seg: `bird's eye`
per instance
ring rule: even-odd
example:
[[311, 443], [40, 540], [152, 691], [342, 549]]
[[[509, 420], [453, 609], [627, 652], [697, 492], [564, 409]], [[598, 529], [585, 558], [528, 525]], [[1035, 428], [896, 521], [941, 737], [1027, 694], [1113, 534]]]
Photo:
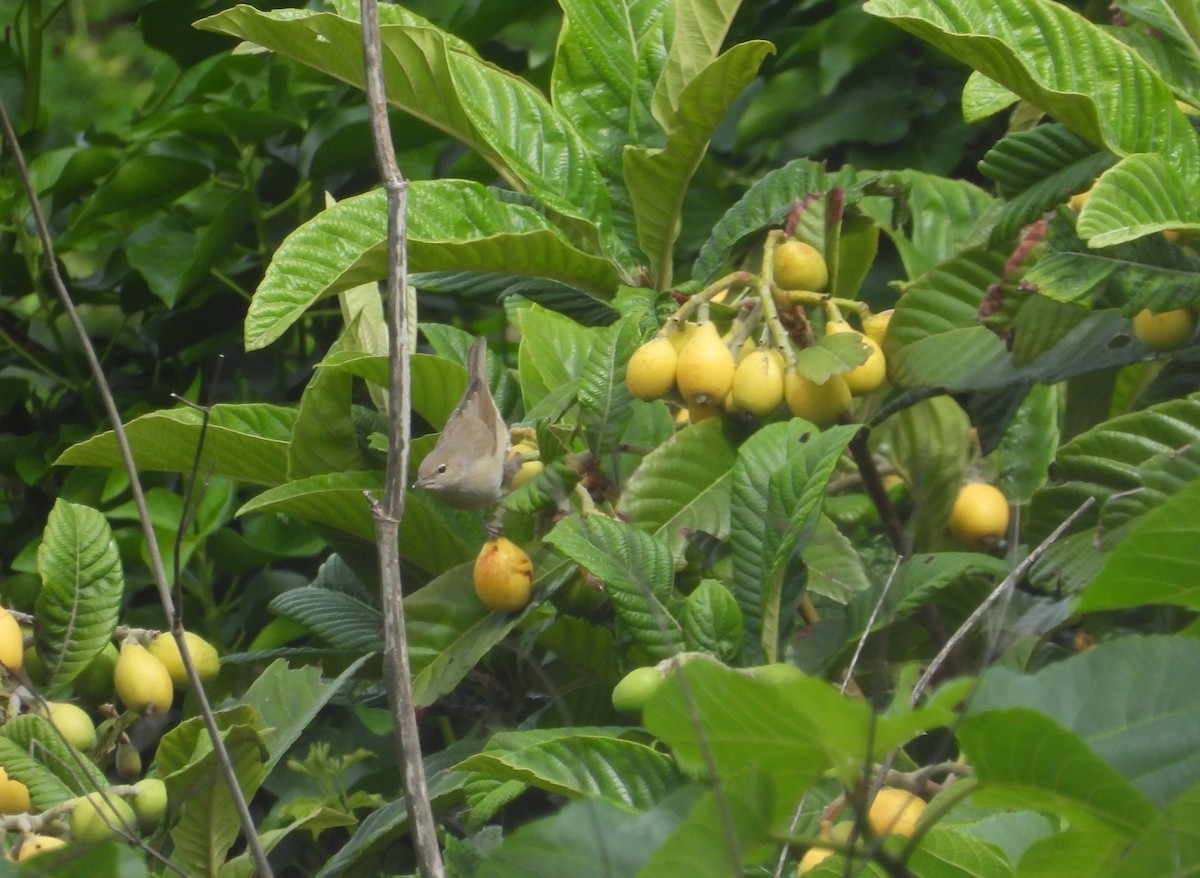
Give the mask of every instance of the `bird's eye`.
[[437, 468], [437, 472], [439, 475], [445, 473], [447, 468], [446, 464], [442, 463]]

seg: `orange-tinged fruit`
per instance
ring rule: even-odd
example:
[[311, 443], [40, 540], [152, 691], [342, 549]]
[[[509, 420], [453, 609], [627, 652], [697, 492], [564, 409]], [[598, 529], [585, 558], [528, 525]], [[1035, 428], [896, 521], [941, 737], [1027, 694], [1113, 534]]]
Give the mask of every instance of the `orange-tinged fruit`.
[[36, 834], [31, 834], [23, 837], [17, 856], [17, 862], [24, 862], [40, 854], [66, 846], [67, 842], [61, 837]]
[[876, 391], [886, 380], [886, 360], [878, 342], [868, 336], [858, 332], [843, 321], [834, 321], [827, 325], [826, 330], [827, 334], [850, 334], [856, 336], [870, 351], [866, 361], [842, 375], [852, 396], [860, 396]]
[[649, 401], [661, 398], [670, 392], [675, 383], [676, 367], [678, 356], [677, 350], [668, 336], [661, 334], [637, 348], [627, 363], [626, 372], [626, 385], [631, 395], [638, 399]]
[[70, 745], [80, 750], [91, 750], [97, 745], [97, 735], [95, 727], [88, 713], [74, 704], [64, 702], [48, 702], [45, 707], [49, 720], [59, 731]]
[[[190, 684], [175, 636], [168, 632], [161, 632], [151, 642], [147, 650], [165, 666], [175, 688], [181, 690], [187, 689]], [[201, 680], [207, 682], [215, 678], [220, 671], [220, 660], [216, 649], [207, 641], [199, 635], [185, 630], [184, 635], [190, 655]]]
[[894, 309], [889, 309], [884, 311], [873, 313], [863, 319], [863, 329], [866, 336], [882, 346], [886, 337], [890, 322], [894, 313]]
[[476, 592], [484, 606], [492, 610], [504, 612], [514, 612], [523, 608], [528, 604], [532, 591], [532, 563], [525, 551], [505, 537], [497, 537], [486, 542], [481, 549], [474, 566], [474, 584]]
[[0, 766], [0, 814], [18, 814], [32, 812], [32, 806], [28, 788], [20, 781], [9, 777], [4, 768]]
[[0, 663], [10, 671], [16, 671], [20, 669], [24, 660], [23, 636], [17, 621], [7, 609], [0, 608]]
[[1144, 309], [1135, 315], [1132, 322], [1135, 337], [1145, 346], [1156, 352], [1167, 352], [1180, 348], [1189, 341], [1193, 334], [1197, 323], [1197, 314], [1192, 308], [1183, 308], [1157, 313]]
[[750, 354], [735, 370], [731, 392], [731, 398], [735, 406], [760, 417], [766, 417], [776, 410], [784, 399], [784, 372], [778, 352], [760, 349]]
[[868, 812], [868, 821], [877, 835], [893, 834], [911, 837], [915, 830], [918, 821], [926, 805], [922, 799], [914, 794], [905, 790], [890, 788], [884, 788], [878, 792]]
[[99, 843], [114, 837], [123, 831], [126, 826], [136, 826], [136, 817], [130, 805], [121, 797], [108, 793], [103, 797], [98, 793], [91, 793], [74, 799], [74, 805], [70, 818], [71, 833], [75, 839], [95, 843]]
[[656, 667], [640, 667], [632, 670], [623, 677], [614, 688], [612, 695], [612, 701], [615, 709], [623, 714], [636, 715], [640, 713], [650, 698], [663, 685], [664, 677]]
[[823, 384], [818, 384], [792, 370], [785, 375], [785, 400], [792, 414], [810, 421], [819, 427], [831, 426], [849, 408], [851, 403], [851, 394], [846, 382], [841, 375], [833, 375]]
[[731, 389], [735, 368], [733, 357], [729, 349], [721, 339], [713, 322], [707, 321], [699, 325], [679, 352], [675, 376], [681, 394], [688, 405], [697, 404], [703, 406], [722, 404]]
[[789, 240], [784, 242], [776, 249], [774, 267], [774, 280], [779, 287], [789, 290], [822, 291], [828, 283], [828, 268], [824, 257], [815, 247], [798, 240]]
[[116, 693], [126, 708], [142, 715], [155, 715], [165, 713], [173, 702], [174, 689], [170, 673], [160, 660], [135, 641], [123, 644], [113, 674]]
[[981, 481], [964, 485], [959, 491], [952, 508], [948, 524], [952, 536], [963, 545], [980, 550], [989, 550], [1006, 535], [1009, 523], [1009, 503], [1003, 493], [993, 485]]

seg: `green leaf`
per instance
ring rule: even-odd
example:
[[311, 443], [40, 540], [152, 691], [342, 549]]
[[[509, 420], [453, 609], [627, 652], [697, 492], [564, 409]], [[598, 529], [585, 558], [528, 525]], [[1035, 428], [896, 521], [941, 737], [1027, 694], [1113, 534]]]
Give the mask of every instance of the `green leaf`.
[[564, 561], [547, 549], [532, 553], [534, 577], [532, 603], [521, 613], [504, 613], [489, 611], [480, 602], [474, 590], [472, 565], [468, 564], [452, 569], [405, 598], [405, 610], [415, 702], [417, 706], [427, 706], [454, 689], [486, 653], [576, 572], [575, 565]]
[[948, 878], [1012, 878], [1016, 873], [1004, 855], [992, 845], [971, 836], [953, 827], [935, 824], [923, 837], [908, 864], [913, 874], [925, 876], [944, 876]]
[[247, 501], [236, 513], [240, 516], [255, 512], [285, 513], [312, 523], [322, 524], [367, 541], [373, 541], [375, 530], [374, 523], [366, 498], [367, 493], [378, 495], [383, 491], [383, 473], [375, 471], [329, 473], [291, 481], [263, 492]]
[[[608, 299], [615, 292], [618, 278], [611, 262], [579, 250], [533, 206], [476, 183], [461, 180], [411, 181], [408, 190], [408, 236], [410, 271], [483, 271], [553, 278]], [[386, 278], [386, 195], [381, 189], [338, 202], [297, 228], [279, 245], [251, 302], [244, 327], [247, 350], [261, 349], [275, 340], [316, 303], [339, 292]]]
[[523, 339], [518, 354], [518, 372], [522, 395], [528, 411], [555, 393], [573, 394], [578, 377], [598, 343], [597, 333], [579, 325], [567, 317], [536, 305], [519, 310], [517, 321]]
[[823, 385], [833, 374], [842, 374], [865, 362], [870, 355], [871, 350], [856, 333], [844, 332], [824, 335], [815, 344], [797, 351], [795, 360], [797, 372], [812, 381]]
[[214, 172], [211, 161], [193, 144], [179, 138], [171, 138], [152, 145], [148, 151], [123, 156], [121, 162], [86, 201], [73, 219], [73, 229], [81, 229], [114, 212], [133, 209], [142, 212], [164, 204], [170, 204], [187, 192], [211, 178]]
[[1082, 594], [1078, 606], [1080, 611], [1123, 608], [1159, 603], [1194, 608], [1200, 607], [1200, 480], [1192, 482], [1157, 508], [1144, 515], [1117, 546], [1110, 552], [1100, 572]]
[[1200, 819], [1200, 785], [1196, 785], [1182, 793], [1169, 804], [1164, 813], [1159, 814], [1124, 856], [1119, 868], [1111, 873], [1116, 878], [1139, 878], [1143, 876], [1195, 873], [1200, 867], [1200, 836], [1196, 828]]
[[50, 693], [60, 692], [89, 664], [112, 639], [124, 597], [124, 581], [120, 558], [111, 530], [104, 516], [96, 510], [59, 499], [51, 510], [38, 551], [38, 570], [42, 583], [34, 609], [37, 651], [46, 668], [47, 688]]
[[1175, 88], [1181, 91], [1194, 107], [1200, 99], [1200, 16], [1197, 9], [1185, 0], [1122, 0], [1115, 5], [1130, 19], [1144, 23], [1148, 32], [1144, 33], [1131, 27], [1116, 29], [1117, 35], [1132, 44], [1163, 76]]
[[[341, 371], [318, 368], [303, 390], [288, 452], [288, 475], [291, 480], [366, 468], [358, 446], [355, 426], [351, 417], [352, 387], [351, 375]], [[345, 351], [347, 345], [354, 345], [357, 328], [355, 319], [346, 327], [325, 356], [337, 355]]]
[[[611, 232], [611, 208], [603, 182], [580, 135], [531, 83], [482, 61], [474, 52], [464, 51], [460, 42], [433, 26], [398, 24], [381, 26], [385, 86], [389, 102], [421, 118], [478, 152], [512, 187], [530, 192], [554, 211], [573, 220], [581, 231], [590, 228], [609, 248], [616, 243]], [[362, 87], [361, 30], [358, 23], [332, 14], [286, 10], [263, 12], [242, 5], [197, 22], [195, 26], [246, 39], [356, 86]]]
[[996, 455], [999, 465], [999, 472], [995, 484], [1010, 501], [1019, 504], [1028, 503], [1035, 491], [1044, 484], [1055, 455], [1058, 436], [1058, 395], [1051, 386], [1037, 384], [1032, 387], [1006, 428]]
[[511, 878], [517, 874], [527, 878], [561, 878], [564, 874], [577, 878], [611, 878], [616, 875], [636, 875], [652, 851], [658, 848], [683, 817], [685, 809], [695, 799], [694, 791], [688, 789], [670, 797], [649, 812], [637, 814], [601, 799], [587, 799], [571, 802], [553, 815], [527, 823], [514, 831], [480, 863], [475, 872], [476, 878]]
[[586, 517], [575, 514], [561, 520], [545, 538], [545, 542], [604, 582], [607, 594], [618, 617], [642, 648], [655, 660], [671, 657], [685, 648], [683, 631], [673, 612], [673, 589], [674, 567], [670, 551], [662, 541], [630, 524], [596, 515]]
[[800, 551], [818, 520], [826, 485], [838, 460], [859, 428], [852, 426], [837, 426], [821, 432], [805, 421], [798, 418], [763, 427], [742, 445], [731, 474], [730, 535], [733, 571], [731, 586], [742, 612], [746, 638], [744, 647], [748, 661], [775, 661], [789, 608], [784, 608], [783, 589], [788, 562], [794, 553]]
[[626, 245], [632, 250], [636, 243], [629, 189], [625, 185], [621, 162], [625, 145], [651, 142], [659, 133], [650, 111], [650, 98], [666, 57], [670, 3], [663, 0], [601, 4], [579, 0], [563, 0], [563, 24], [555, 54], [551, 86], [552, 101], [557, 111], [570, 121], [587, 144], [599, 172], [603, 175], [614, 210], [614, 223]]
[[1028, 708], [1008, 708], [970, 715], [963, 719], [958, 732], [959, 743], [975, 770], [981, 786], [975, 793], [982, 804], [1044, 811], [1083, 829], [1105, 829], [1127, 839], [1134, 837], [1154, 818], [1155, 810], [1152, 804], [1114, 769], [1092, 752], [1079, 737], [1044, 714]]
[[[1166, 229], [1200, 229], [1200, 210], [1195, 203], [1200, 190], [1194, 171], [1185, 175], [1173, 163], [1173, 157], [1159, 154], [1129, 155], [1099, 178], [1079, 217], [1079, 234], [1093, 247], [1109, 246]], [[1195, 144], [1197, 139], [1193, 131], [1188, 131], [1188, 142]], [[1183, 116], [1171, 103], [1171, 112]]]
[[693, 79], [716, 58], [741, 0], [677, 0], [672, 5], [672, 27], [669, 33], [669, 52], [654, 90], [652, 101], [653, 114], [665, 131], [670, 129], [670, 121], [679, 112], [684, 92]]
[[687, 597], [684, 608], [683, 621], [684, 634], [689, 650], [705, 652], [725, 661], [731, 661], [739, 655], [743, 639], [743, 624], [741, 610], [731, 592], [719, 580], [705, 579]]
[[28, 787], [33, 807], [40, 812], [74, 796], [90, 792], [100, 786], [108, 786], [103, 774], [84, 754], [71, 750], [45, 718], [31, 713], [12, 717], [0, 727], [0, 759], [9, 777], [14, 778]]
[[[279, 485], [287, 480], [287, 450], [296, 417], [296, 409], [262, 403], [245, 404], [218, 404], [211, 407], [201, 455], [197, 461], [196, 450], [200, 443], [203, 414], [190, 407], [155, 412], [138, 417], [125, 425], [137, 468], [142, 470], [190, 473], [193, 469], [208, 476], [268, 486]], [[110, 431], [71, 446], [54, 463], [61, 465], [123, 467], [114, 434]]]
[[722, 538], [729, 533], [729, 476], [735, 460], [737, 438], [733, 434], [734, 426], [721, 418], [713, 418], [681, 430], [646, 456], [627, 482], [617, 506], [618, 515], [667, 543], [675, 557], [682, 557], [687, 533], [703, 531]]
[[[1190, 695], [1200, 683], [1200, 642], [1167, 636], [1128, 636], [1098, 644], [1095, 648], [1025, 675], [999, 666], [985, 672], [969, 709], [972, 714], [1012, 707], [1036, 708], [1077, 734], [1101, 759], [1127, 779], [1156, 806], [1162, 807], [1200, 780], [1200, 707]], [[1093, 696], [1097, 691], [1105, 694], [1099, 701]]]
[[1193, 176], [1200, 165], [1200, 147], [1188, 121], [1175, 106], [1168, 85], [1132, 50], [1064, 5], [1040, 0], [1002, 0], [984, 5], [966, 0], [867, 0], [865, 11], [891, 19], [894, 23], [953, 56], [1041, 108], [1086, 139], [1121, 156], [1166, 150], [1164, 156], [1186, 176]]
[[381, 632], [382, 615], [375, 601], [366, 600], [359, 596], [314, 585], [287, 591], [274, 598], [269, 605], [271, 611], [302, 626], [327, 642], [334, 648], [360, 653], [381, 651], [383, 647]]
[[633, 417], [633, 401], [624, 382], [624, 367], [641, 340], [637, 323], [632, 319], [624, 318], [602, 332], [596, 333], [598, 337], [589, 357], [583, 364], [578, 378], [578, 396], [581, 419], [585, 428], [590, 450], [598, 461], [604, 461], [620, 441]]
[[677, 111], [663, 125], [667, 135], [664, 147], [627, 146], [624, 153], [624, 179], [631, 198], [640, 248], [650, 264], [657, 289], [668, 289], [672, 283], [673, 248], [681, 230], [684, 199], [690, 182], [718, 125], [748, 84], [752, 81], [764, 59], [773, 49], [769, 42], [757, 41], [738, 44], [696, 73], [679, 95]]
[[623, 729], [573, 727], [566, 729], [538, 729], [494, 734], [482, 751], [455, 766], [455, 770], [476, 772], [498, 780], [512, 780], [568, 798], [599, 798], [636, 811], [648, 810], [680, 781], [671, 760], [648, 744], [620, 738]]
[[830, 599], [838, 603], [847, 603], [856, 595], [869, 589], [870, 583], [858, 549], [837, 527], [829, 517], [823, 514], [818, 520], [815, 529], [803, 548], [801, 555], [807, 571], [806, 590]]
[[328, 682], [322, 681], [320, 669], [312, 665], [290, 670], [285, 660], [278, 659], [269, 665], [252, 683], [240, 700], [254, 709], [264, 729], [260, 737], [268, 755], [264, 767], [264, 776], [269, 774], [313, 720], [329, 702], [351, 679], [370, 656], [364, 655], [352, 663], [334, 680]]
[[[222, 863], [239, 834], [240, 826], [229, 791], [216, 759], [207, 731], [199, 716], [184, 721], [162, 737], [156, 755], [156, 761], [172, 803], [178, 803], [178, 818], [171, 828], [170, 835], [175, 847], [172, 861], [189, 874], [209, 874], [215, 865]], [[243, 794], [250, 799], [265, 777], [266, 752], [260, 737], [260, 725], [253, 710], [246, 705], [216, 712], [215, 718]]]

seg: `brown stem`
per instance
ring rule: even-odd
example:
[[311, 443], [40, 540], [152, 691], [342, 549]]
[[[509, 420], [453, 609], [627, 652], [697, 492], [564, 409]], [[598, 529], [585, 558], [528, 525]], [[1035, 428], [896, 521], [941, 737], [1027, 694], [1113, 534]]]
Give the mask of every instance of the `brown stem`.
[[407, 239], [407, 183], [397, 164], [387, 114], [377, 0], [360, 0], [365, 80], [373, 143], [388, 203], [388, 267], [386, 307], [389, 348], [389, 384], [388, 393], [389, 443], [383, 502], [372, 502], [380, 567], [385, 639], [385, 656], [396, 745], [403, 770], [405, 799], [411, 824], [418, 867], [423, 878], [443, 878], [445, 873], [430, 802], [418, 732], [409, 659], [400, 568], [398, 531], [404, 508], [408, 476], [411, 424], [410, 335], [408, 324]]

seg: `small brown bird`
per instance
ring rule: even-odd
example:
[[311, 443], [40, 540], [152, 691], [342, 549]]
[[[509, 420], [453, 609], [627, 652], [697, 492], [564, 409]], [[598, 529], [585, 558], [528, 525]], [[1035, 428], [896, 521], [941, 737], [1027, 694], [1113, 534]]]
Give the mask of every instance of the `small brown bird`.
[[434, 448], [422, 462], [414, 486], [431, 491], [444, 505], [464, 509], [480, 509], [497, 503], [501, 497], [505, 477], [509, 432], [487, 385], [486, 340], [481, 336], [472, 345], [467, 355], [468, 382], [462, 397], [448, 419]]

